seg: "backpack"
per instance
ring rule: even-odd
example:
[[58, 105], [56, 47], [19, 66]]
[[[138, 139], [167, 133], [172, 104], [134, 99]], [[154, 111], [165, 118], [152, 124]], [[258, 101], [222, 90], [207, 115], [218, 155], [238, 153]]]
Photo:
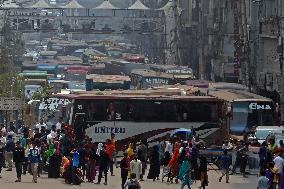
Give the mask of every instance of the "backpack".
[[139, 189], [139, 186], [136, 180], [131, 180], [129, 184], [128, 185], [128, 189]]

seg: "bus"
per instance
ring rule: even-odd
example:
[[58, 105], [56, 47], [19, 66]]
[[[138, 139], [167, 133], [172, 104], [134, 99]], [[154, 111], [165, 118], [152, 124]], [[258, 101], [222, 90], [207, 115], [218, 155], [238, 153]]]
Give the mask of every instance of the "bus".
[[24, 70], [23, 72], [19, 74], [19, 75], [25, 79], [44, 79], [46, 80], [48, 76], [47, 71], [43, 71], [31, 70]]
[[165, 73], [172, 74], [174, 78], [180, 82], [184, 82], [183, 81], [195, 79], [192, 69], [185, 66], [169, 65], [150, 64], [149, 64], [149, 69], [157, 72], [161, 72]]
[[275, 105], [271, 99], [267, 98], [248, 92], [244, 90], [230, 89], [219, 89], [221, 90], [210, 91], [209, 94], [221, 100], [224, 100], [224, 104], [227, 110], [227, 118], [226, 123], [230, 133], [235, 136], [245, 136], [257, 127], [264, 126], [275, 126], [276, 124], [275, 109]]
[[107, 89], [115, 90], [122, 89], [126, 90], [130, 89], [130, 78], [129, 76], [117, 75], [103, 75], [95, 74], [91, 74], [86, 76], [86, 90], [89, 91], [96, 89], [99, 90], [109, 90]]
[[136, 69], [132, 71], [130, 76], [131, 80], [131, 88], [134, 89], [146, 89], [152, 87], [166, 85], [171, 85], [176, 83], [176, 82], [171, 74], [163, 73], [145, 69]]
[[37, 66], [37, 70], [41, 71], [45, 71], [49, 74], [51, 74], [56, 75], [57, 71], [57, 65], [47, 64], [40, 64], [38, 65]]
[[[117, 91], [91, 91], [69, 94], [58, 94], [53, 96], [53, 98], [66, 99], [71, 103], [66, 110], [57, 112], [65, 112], [66, 114], [61, 116], [67, 118], [68, 123], [73, 126], [75, 130], [84, 130], [87, 135], [92, 138], [94, 142], [103, 142], [110, 137], [110, 133], [115, 133], [119, 145], [126, 144], [130, 141], [137, 142], [143, 139], [148, 139], [149, 144], [166, 136], [176, 129], [181, 128], [194, 129], [201, 139], [207, 142], [207, 144], [217, 144], [222, 142], [218, 136], [222, 131], [222, 108], [223, 102], [215, 97], [190, 95], [182, 96], [179, 89], [168, 89], [168, 92], [159, 91], [160, 89], [155, 90]], [[168, 95], [175, 93], [180, 95]]]

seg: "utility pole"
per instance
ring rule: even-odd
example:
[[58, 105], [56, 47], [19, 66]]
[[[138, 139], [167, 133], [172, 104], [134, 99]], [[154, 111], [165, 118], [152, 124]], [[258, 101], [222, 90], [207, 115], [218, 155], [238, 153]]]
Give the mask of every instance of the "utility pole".
[[245, 74], [244, 80], [245, 85], [251, 90], [250, 72], [250, 56], [249, 58], [250, 51], [248, 39], [247, 24], [246, 8], [246, 4], [245, 1], [247, 0], [241, 0], [241, 9], [242, 27], [242, 31], [243, 37], [242, 35], [243, 43], [243, 54], [242, 61], [244, 62], [245, 70], [244, 74]]
[[199, 58], [199, 78], [200, 80], [204, 80], [205, 73], [204, 60], [204, 28], [203, 23], [204, 25], [203, 18], [203, 1], [201, 0], [199, 0], [199, 32], [199, 46], [198, 50]]
[[284, 38], [284, 4], [282, 1], [281, 8], [281, 12], [278, 18], [279, 28], [279, 58], [280, 76], [279, 83], [281, 83], [277, 86], [279, 86], [280, 104], [281, 116], [281, 125], [283, 125], [284, 121], [284, 83], [283, 66], [284, 46], [283, 42]]

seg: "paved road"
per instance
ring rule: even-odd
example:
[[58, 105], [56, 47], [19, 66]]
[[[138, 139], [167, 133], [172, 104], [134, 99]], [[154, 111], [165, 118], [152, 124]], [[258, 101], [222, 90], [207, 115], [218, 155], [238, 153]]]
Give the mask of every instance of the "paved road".
[[[31, 183], [32, 179], [31, 175], [25, 175], [22, 179], [22, 183], [14, 183], [16, 177], [15, 168], [12, 172], [6, 172], [5, 169], [2, 173], [2, 177], [4, 177], [0, 179], [0, 189], [70, 189], [68, 188], [88, 189], [92, 188], [99, 189], [120, 189], [119, 169], [116, 169], [115, 172], [116, 176], [109, 178], [109, 185], [105, 186], [101, 184], [102, 185], [97, 185], [89, 183], [83, 183], [79, 186], [74, 186], [63, 183], [63, 179], [48, 179], [46, 174], [42, 175], [42, 177], [38, 179], [38, 183]], [[252, 189], [256, 188], [257, 178], [256, 176], [249, 176], [249, 178], [243, 178], [239, 175], [235, 175], [230, 177], [230, 183], [226, 184], [223, 180], [221, 184], [218, 181], [219, 174], [214, 171], [209, 171], [209, 184], [208, 189]], [[179, 189], [181, 185], [163, 183], [159, 181], [154, 182], [151, 180], [147, 180], [141, 183], [143, 189]], [[197, 189], [200, 184], [197, 180], [196, 184], [193, 184], [192, 189]]]

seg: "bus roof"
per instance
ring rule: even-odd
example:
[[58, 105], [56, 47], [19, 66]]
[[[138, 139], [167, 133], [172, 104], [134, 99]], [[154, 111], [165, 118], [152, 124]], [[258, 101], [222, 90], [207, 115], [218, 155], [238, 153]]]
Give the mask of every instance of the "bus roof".
[[144, 77], [152, 77], [167, 78], [171, 79], [174, 77], [170, 74], [169, 74], [161, 72], [156, 72], [151, 70], [143, 69], [135, 69], [133, 70], [132, 70], [131, 74], [140, 75]]
[[240, 102], [244, 102], [249, 101], [247, 102], [254, 101], [267, 102], [271, 102], [272, 100], [256, 94], [244, 91], [239, 90], [235, 90], [231, 89], [232, 90], [221, 90], [209, 92], [211, 93], [209, 94], [220, 99], [222, 99], [228, 102], [234, 102], [238, 101]]
[[78, 92], [71, 94], [58, 94], [54, 95], [54, 97], [71, 99], [138, 99], [159, 100], [179, 100], [202, 101], [221, 101], [223, 100], [216, 98], [218, 97], [210, 96], [195, 96], [196, 92], [200, 90], [199, 88], [185, 86], [179, 87], [181, 88], [177, 87], [172, 86], [172, 87], [165, 88], [161, 88], [142, 90], [122, 90], [100, 91], [90, 91]]
[[127, 81], [131, 81], [130, 80], [129, 76], [117, 75], [104, 75], [94, 74], [90, 74], [86, 76], [86, 79], [91, 79], [95, 82], [99, 82], [114, 83]]

